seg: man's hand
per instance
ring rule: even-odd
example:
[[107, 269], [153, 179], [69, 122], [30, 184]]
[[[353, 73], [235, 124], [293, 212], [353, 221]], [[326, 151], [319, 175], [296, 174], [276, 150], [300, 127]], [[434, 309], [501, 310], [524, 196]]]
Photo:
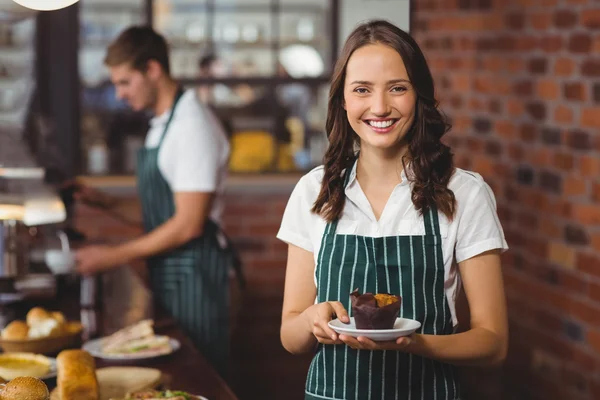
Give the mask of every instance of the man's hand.
[[120, 252], [115, 247], [107, 246], [101, 246], [97, 245], [85, 247], [77, 251], [76, 255], [77, 269], [78, 272], [83, 275], [92, 275], [100, 272], [105, 271], [120, 265], [125, 262]]
[[117, 198], [93, 188], [87, 186], [79, 182], [71, 181], [64, 184], [63, 187], [67, 188], [68, 187], [73, 190], [73, 196], [76, 200], [93, 207], [107, 209], [113, 208], [118, 202]]

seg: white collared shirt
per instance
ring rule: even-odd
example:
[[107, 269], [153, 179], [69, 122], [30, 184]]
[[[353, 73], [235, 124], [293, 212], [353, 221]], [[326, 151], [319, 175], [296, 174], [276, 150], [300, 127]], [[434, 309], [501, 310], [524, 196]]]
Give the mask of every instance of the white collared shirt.
[[[210, 216], [215, 222], [220, 223], [224, 206], [223, 193], [227, 175], [230, 146], [226, 135], [219, 121], [210, 109], [199, 101], [194, 90], [188, 89], [181, 97], [175, 109], [175, 113], [158, 154], [158, 167], [173, 192], [215, 192]], [[154, 148], [158, 145], [171, 111], [168, 111], [152, 119], [145, 143], [145, 148]]]
[[[491, 189], [479, 174], [457, 168], [449, 183], [449, 187], [455, 194], [457, 205], [455, 217], [451, 222], [443, 213], [439, 212], [439, 217], [445, 272], [445, 282], [446, 294], [455, 326], [457, 322], [455, 306], [459, 285], [459, 279], [455, 264], [490, 250], [500, 249], [504, 251], [508, 249], [501, 224], [497, 215], [495, 198]], [[356, 178], [356, 162], [345, 190], [346, 201], [342, 216], [338, 222], [337, 233], [374, 237], [409, 235], [425, 235], [423, 217], [419, 215], [411, 200], [411, 185], [402, 171], [402, 182], [395, 187], [378, 221], [375, 216], [368, 200]], [[287, 205], [277, 237], [284, 242], [295, 245], [313, 253], [316, 265], [322, 237], [327, 224], [325, 220], [311, 211], [320, 191], [324, 168], [321, 166], [314, 169], [300, 179], [291, 195]]]

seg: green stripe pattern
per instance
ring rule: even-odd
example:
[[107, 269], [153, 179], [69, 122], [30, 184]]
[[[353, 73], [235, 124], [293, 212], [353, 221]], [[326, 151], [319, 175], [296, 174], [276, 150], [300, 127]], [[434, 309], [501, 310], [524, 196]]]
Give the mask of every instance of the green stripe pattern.
[[[217, 239], [218, 227], [213, 221], [208, 220], [205, 225], [203, 235], [168, 253], [153, 257], [148, 260], [150, 280], [153, 292], [158, 304], [170, 314], [219, 373], [225, 376], [229, 349], [229, 305], [228, 270], [231, 260], [231, 254], [220, 247]], [[141, 201], [146, 232], [152, 231], [172, 217], [175, 212], [174, 195], [168, 183], [162, 175], [158, 167], [158, 153], [171, 119], [170, 117], [158, 147], [150, 149], [139, 149], [137, 170], [138, 190]]]
[[[356, 288], [362, 293], [389, 293], [403, 296], [400, 317], [415, 319], [421, 322], [422, 326], [418, 333], [441, 335], [451, 334], [453, 330], [451, 316], [444, 290], [444, 269], [438, 213], [436, 209], [431, 209], [424, 214], [425, 236], [393, 236], [377, 238], [353, 235], [336, 235], [337, 222], [328, 224], [323, 236], [316, 271], [318, 287], [318, 302], [340, 301], [352, 316], [349, 294]], [[309, 368], [305, 399], [347, 399], [454, 400], [459, 399], [459, 390], [454, 369], [451, 365], [418, 356], [396, 351], [380, 351], [354, 350], [345, 345], [324, 345], [320, 344]]]

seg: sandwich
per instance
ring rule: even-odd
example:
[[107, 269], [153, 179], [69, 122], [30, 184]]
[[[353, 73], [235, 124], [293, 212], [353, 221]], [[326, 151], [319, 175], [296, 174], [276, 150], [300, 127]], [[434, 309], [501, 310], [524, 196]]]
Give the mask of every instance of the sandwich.
[[153, 328], [153, 320], [147, 319], [122, 329], [107, 337], [102, 342], [102, 351], [106, 354], [137, 354], [141, 353], [164, 354], [170, 353], [172, 350], [168, 337], [155, 334]]

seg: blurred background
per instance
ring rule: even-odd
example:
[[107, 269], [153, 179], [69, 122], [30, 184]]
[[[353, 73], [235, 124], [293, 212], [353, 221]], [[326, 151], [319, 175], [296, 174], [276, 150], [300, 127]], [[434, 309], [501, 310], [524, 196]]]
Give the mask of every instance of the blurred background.
[[[466, 399], [600, 399], [600, 2], [593, 0], [84, 0], [68, 8], [45, 13], [17, 13], [9, 0], [0, 0], [0, 172], [0, 194], [6, 206], [58, 195], [57, 184], [75, 176], [92, 186], [132, 197], [131, 212], [138, 212], [135, 197], [135, 151], [143, 143], [149, 116], [132, 112], [116, 100], [102, 60], [108, 43], [130, 24], [152, 24], [171, 43], [171, 71], [187, 87], [194, 87], [225, 123], [233, 144], [224, 227], [241, 252], [249, 284], [234, 324], [231, 387], [241, 399], [300, 399], [310, 358], [287, 355], [279, 343], [279, 329], [287, 246], [274, 239], [288, 198], [300, 175], [320, 164], [327, 142], [324, 130], [330, 75], [344, 39], [357, 22], [372, 17], [387, 18], [411, 33], [422, 47], [435, 77], [440, 106], [454, 126], [447, 138], [455, 153], [457, 166], [479, 172], [492, 187], [510, 250], [503, 257], [511, 330], [509, 357], [505, 366], [495, 370], [462, 369]], [[89, 239], [109, 237], [116, 241], [137, 235], [139, 230], [96, 210], [67, 204], [65, 217], [44, 218], [52, 207], [39, 211], [41, 223], [53, 222]], [[468, 324], [468, 310], [463, 307], [462, 325]]]

